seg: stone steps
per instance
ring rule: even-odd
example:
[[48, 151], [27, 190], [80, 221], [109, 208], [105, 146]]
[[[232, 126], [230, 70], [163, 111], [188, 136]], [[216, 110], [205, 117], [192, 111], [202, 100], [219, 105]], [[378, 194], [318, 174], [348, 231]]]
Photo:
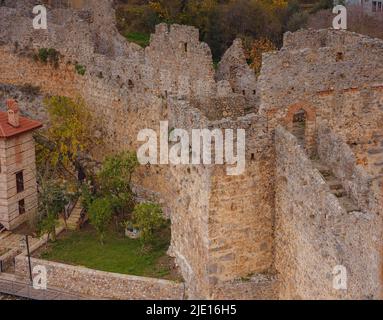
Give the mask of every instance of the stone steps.
[[80, 225], [79, 226], [82, 216], [83, 209], [81, 205], [81, 201], [77, 201], [77, 202], [70, 215], [66, 222], [67, 228], [70, 230], [75, 230], [79, 229]]
[[312, 160], [313, 166], [319, 171], [329, 187], [330, 192], [337, 197], [340, 204], [345, 210], [346, 212], [361, 211], [348, 196], [347, 193], [339, 179], [337, 179], [330, 168], [324, 164], [317, 160]]

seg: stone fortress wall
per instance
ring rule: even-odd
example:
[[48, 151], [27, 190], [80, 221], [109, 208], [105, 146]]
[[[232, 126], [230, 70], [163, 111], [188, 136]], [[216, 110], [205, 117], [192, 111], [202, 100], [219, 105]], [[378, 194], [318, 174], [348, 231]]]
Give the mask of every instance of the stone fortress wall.
[[[77, 11], [51, 2], [48, 19], [48, 31], [33, 30], [31, 20], [32, 1], [5, 1], [0, 7], [0, 62], [0, 100], [15, 94], [26, 112], [44, 119], [41, 95], [81, 96], [105, 124], [107, 144], [104, 154], [124, 149], [137, 149], [137, 132], [144, 128], [158, 129], [160, 120], [169, 120], [169, 128], [246, 128], [246, 172], [239, 176], [226, 176], [225, 166], [177, 166], [165, 165], [140, 168], [135, 182], [142, 189], [157, 193], [170, 213], [172, 224], [172, 242], [168, 252], [175, 256], [188, 288], [188, 296], [198, 298], [382, 298], [382, 185], [380, 167], [375, 165], [383, 118], [383, 77], [381, 61], [383, 42], [347, 32], [324, 30], [286, 33], [282, 50], [265, 55], [260, 76], [257, 80], [246, 63], [240, 41], [236, 40], [223, 57], [215, 72], [209, 47], [199, 41], [198, 30], [193, 27], [159, 24], [151, 38], [150, 46], [144, 49], [123, 39], [114, 27], [114, 11], [110, 1], [88, 2]], [[347, 212], [330, 192], [311, 162], [315, 157], [327, 163], [357, 207], [357, 211]], [[62, 55], [58, 69], [32, 60], [31, 51], [41, 47], [57, 49]], [[332, 267], [342, 263], [350, 269], [348, 293], [332, 291]], [[294, 114], [301, 110], [306, 113], [305, 150], [296, 142], [291, 134], [280, 126], [292, 131]], [[339, 151], [339, 145], [350, 148], [343, 154], [346, 165], [343, 169], [333, 151]], [[32, 97], [24, 92], [28, 83], [41, 89]], [[73, 68], [76, 62], [87, 67], [85, 76], [78, 75]]]

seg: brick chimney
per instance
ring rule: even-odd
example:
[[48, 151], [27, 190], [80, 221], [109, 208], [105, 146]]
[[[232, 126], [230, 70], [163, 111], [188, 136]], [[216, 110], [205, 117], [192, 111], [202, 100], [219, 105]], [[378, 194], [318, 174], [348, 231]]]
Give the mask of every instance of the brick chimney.
[[17, 103], [16, 100], [10, 99], [6, 101], [6, 102], [8, 110], [7, 109], [8, 117], [8, 122], [11, 126], [15, 127], [19, 127], [19, 108]]

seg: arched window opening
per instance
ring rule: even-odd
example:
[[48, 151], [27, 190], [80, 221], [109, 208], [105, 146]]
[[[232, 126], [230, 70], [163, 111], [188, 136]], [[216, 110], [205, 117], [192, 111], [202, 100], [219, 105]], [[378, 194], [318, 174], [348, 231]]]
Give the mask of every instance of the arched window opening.
[[296, 137], [298, 139], [298, 143], [303, 146], [305, 146], [305, 139], [306, 127], [307, 115], [305, 111], [306, 110], [300, 109], [300, 110], [293, 114], [293, 121], [292, 132]]

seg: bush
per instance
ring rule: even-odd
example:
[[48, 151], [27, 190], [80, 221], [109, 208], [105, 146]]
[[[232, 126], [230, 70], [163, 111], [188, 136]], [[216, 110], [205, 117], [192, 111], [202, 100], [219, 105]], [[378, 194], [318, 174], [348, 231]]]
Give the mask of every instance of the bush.
[[90, 204], [88, 213], [91, 225], [95, 228], [99, 236], [99, 241], [100, 239], [101, 244], [104, 244], [104, 237], [112, 217], [112, 206], [107, 198], [100, 198], [96, 199]]
[[162, 208], [157, 204], [151, 203], [142, 203], [135, 206], [133, 213], [133, 227], [141, 231], [141, 239], [145, 244], [149, 243], [153, 240], [155, 232], [160, 229], [166, 225], [166, 220], [163, 216]]
[[75, 65], [75, 69], [77, 73], [81, 75], [85, 75], [86, 69], [86, 67], [77, 63]]
[[40, 62], [45, 63], [50, 63], [56, 68], [58, 67], [59, 63], [59, 59], [60, 53], [56, 50], [52, 48], [46, 49], [48, 48], [40, 48], [38, 51], [37, 58]]

